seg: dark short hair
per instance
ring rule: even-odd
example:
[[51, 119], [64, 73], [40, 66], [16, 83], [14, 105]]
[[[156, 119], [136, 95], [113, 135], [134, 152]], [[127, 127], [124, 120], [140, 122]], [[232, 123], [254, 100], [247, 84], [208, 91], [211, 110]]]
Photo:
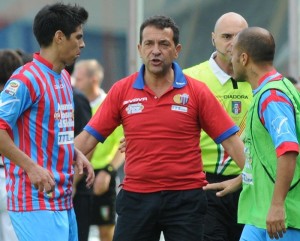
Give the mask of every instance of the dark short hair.
[[250, 27], [243, 30], [238, 34], [236, 46], [240, 54], [245, 51], [252, 59], [255, 63], [269, 62], [273, 62], [275, 53], [275, 43], [274, 39], [272, 35], [268, 30], [258, 27]]
[[50, 45], [52, 41], [56, 31], [61, 30], [68, 39], [72, 33], [76, 31], [76, 28], [87, 21], [88, 17], [88, 12], [84, 8], [77, 5], [77, 4], [73, 5], [60, 3], [54, 3], [56, 4], [48, 5], [44, 6], [37, 14], [34, 19], [33, 30], [35, 36], [40, 46], [46, 47]]
[[22, 58], [20, 57], [16, 51], [8, 49], [1, 49], [0, 52], [0, 86], [4, 86], [14, 71], [23, 64]]
[[139, 42], [140, 44], [142, 43], [143, 35], [143, 30], [148, 26], [153, 26], [159, 29], [170, 28], [172, 29], [173, 33], [173, 40], [175, 45], [177, 46], [179, 42], [179, 29], [178, 27], [173, 20], [169, 17], [161, 15], [157, 15], [159, 16], [153, 16], [145, 20], [140, 27], [140, 38]]

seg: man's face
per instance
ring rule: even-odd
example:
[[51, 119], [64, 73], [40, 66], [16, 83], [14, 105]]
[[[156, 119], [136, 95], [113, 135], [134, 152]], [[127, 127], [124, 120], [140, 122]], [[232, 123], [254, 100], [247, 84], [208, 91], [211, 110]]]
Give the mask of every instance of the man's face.
[[61, 62], [62, 62], [66, 65], [70, 65], [74, 63], [76, 59], [80, 56], [81, 49], [85, 47], [85, 44], [83, 38], [83, 29], [82, 25], [81, 25], [76, 28], [76, 31], [72, 33], [68, 39], [65, 37], [63, 42], [59, 46], [59, 51]]
[[231, 51], [231, 47], [234, 39], [237, 34], [241, 31], [247, 27], [247, 23], [243, 21], [238, 17], [227, 17], [221, 21], [216, 27], [214, 32], [212, 34], [213, 43], [217, 51], [218, 58], [229, 63], [230, 63], [231, 55], [232, 55]]
[[138, 45], [138, 49], [141, 57], [146, 68], [146, 71], [151, 73], [155, 75], [164, 76], [170, 67], [173, 61], [177, 58], [179, 53], [181, 49], [181, 45], [175, 46], [173, 39], [173, 32], [171, 28], [159, 29], [153, 26], [148, 26], [143, 30], [142, 37], [142, 43]]
[[239, 36], [235, 37], [232, 43], [232, 56], [231, 61], [233, 69], [233, 78], [237, 81], [244, 82], [246, 79], [246, 71], [245, 67], [242, 62], [241, 58], [242, 58], [241, 54], [237, 46], [238, 37]]
[[83, 65], [76, 65], [75, 63], [74, 73], [73, 71], [74, 82], [74, 86], [81, 91], [86, 95], [88, 95], [89, 91], [92, 87], [92, 81], [89, 77], [87, 73], [87, 68]]

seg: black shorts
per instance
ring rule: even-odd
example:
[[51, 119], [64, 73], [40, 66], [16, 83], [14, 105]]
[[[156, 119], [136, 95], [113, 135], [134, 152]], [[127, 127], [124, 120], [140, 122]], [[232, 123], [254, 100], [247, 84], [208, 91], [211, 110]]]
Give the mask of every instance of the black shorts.
[[[91, 219], [91, 224], [96, 225], [98, 225], [115, 224], [116, 220], [116, 210], [115, 206], [116, 198], [116, 176], [112, 174], [109, 189], [107, 192], [101, 195], [93, 195], [92, 197], [92, 201], [91, 212], [92, 210]], [[94, 175], [98, 175], [96, 174], [101, 170], [96, 170]]]
[[[237, 216], [238, 202], [239, 196], [241, 189], [234, 193], [228, 194], [223, 197], [216, 197], [216, 191], [206, 191], [207, 199], [208, 202], [207, 213], [205, 217], [204, 234], [204, 241], [239, 241], [244, 225], [237, 223]], [[214, 183], [224, 181], [235, 177], [237, 176], [226, 176], [206, 173], [206, 177], [209, 183]]]
[[[78, 241], [88, 240], [89, 230], [90, 225], [102, 225], [115, 224], [116, 216], [115, 208], [116, 194], [116, 177], [114, 174], [111, 178], [110, 186], [108, 191], [102, 195], [99, 196], [93, 195], [92, 188], [90, 189], [86, 188], [85, 184], [85, 180], [81, 180], [77, 187], [76, 193], [73, 200], [74, 208], [76, 216], [78, 227]], [[99, 171], [101, 170], [95, 170], [95, 176]]]
[[203, 229], [204, 216], [206, 212], [207, 203], [205, 193], [202, 189], [175, 191], [164, 191], [152, 193], [139, 193], [129, 192], [122, 189], [118, 194], [116, 204], [118, 216], [113, 241], [129, 241], [144, 240], [159, 241], [161, 233], [162, 231], [166, 241], [202, 241]]

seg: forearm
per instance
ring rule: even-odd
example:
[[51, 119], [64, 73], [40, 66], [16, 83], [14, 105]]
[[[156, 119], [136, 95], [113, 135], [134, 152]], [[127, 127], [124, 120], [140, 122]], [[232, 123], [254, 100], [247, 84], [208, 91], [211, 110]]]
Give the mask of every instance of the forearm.
[[23, 169], [26, 173], [32, 167], [36, 165], [31, 158], [19, 149], [14, 143], [8, 134], [6, 130], [0, 130], [0, 144], [1, 142], [0, 149], [0, 153], [7, 158], [12, 162]]
[[223, 146], [225, 150], [229, 155], [237, 164], [242, 170], [243, 168], [245, 163], [244, 144], [238, 135], [233, 135], [231, 136], [222, 142], [222, 146]]
[[121, 153], [121, 151], [117, 150], [115, 155], [111, 162], [110, 161], [110, 165], [112, 165], [112, 167], [116, 170], [124, 163], [125, 159], [125, 153]]
[[87, 132], [86, 131], [82, 131], [75, 139], [74, 143], [76, 148], [82, 152], [85, 156], [88, 156], [91, 152], [92, 154], [93, 149], [94, 149], [98, 142], [96, 138], [95, 138]]
[[277, 167], [277, 172], [274, 190], [272, 200], [272, 204], [275, 205], [283, 205], [291, 184], [296, 166], [296, 158], [298, 153], [294, 152], [288, 152], [278, 158]]

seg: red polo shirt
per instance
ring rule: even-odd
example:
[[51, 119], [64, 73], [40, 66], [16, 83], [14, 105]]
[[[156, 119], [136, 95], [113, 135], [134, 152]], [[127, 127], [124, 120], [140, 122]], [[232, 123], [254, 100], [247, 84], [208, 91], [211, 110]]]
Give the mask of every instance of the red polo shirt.
[[159, 98], [144, 84], [144, 65], [140, 71], [117, 82], [113, 86], [101, 106], [84, 129], [100, 141], [104, 140], [119, 124], [123, 125], [126, 141], [125, 179], [122, 185], [125, 190], [129, 191], [145, 193], [167, 190], [185, 190], [203, 187], [207, 184], [202, 168], [201, 153], [199, 146], [200, 132], [201, 127], [218, 143], [237, 132], [238, 128], [231, 119], [207, 87], [201, 82], [184, 75], [177, 64], [173, 63], [175, 78], [172, 88]]

